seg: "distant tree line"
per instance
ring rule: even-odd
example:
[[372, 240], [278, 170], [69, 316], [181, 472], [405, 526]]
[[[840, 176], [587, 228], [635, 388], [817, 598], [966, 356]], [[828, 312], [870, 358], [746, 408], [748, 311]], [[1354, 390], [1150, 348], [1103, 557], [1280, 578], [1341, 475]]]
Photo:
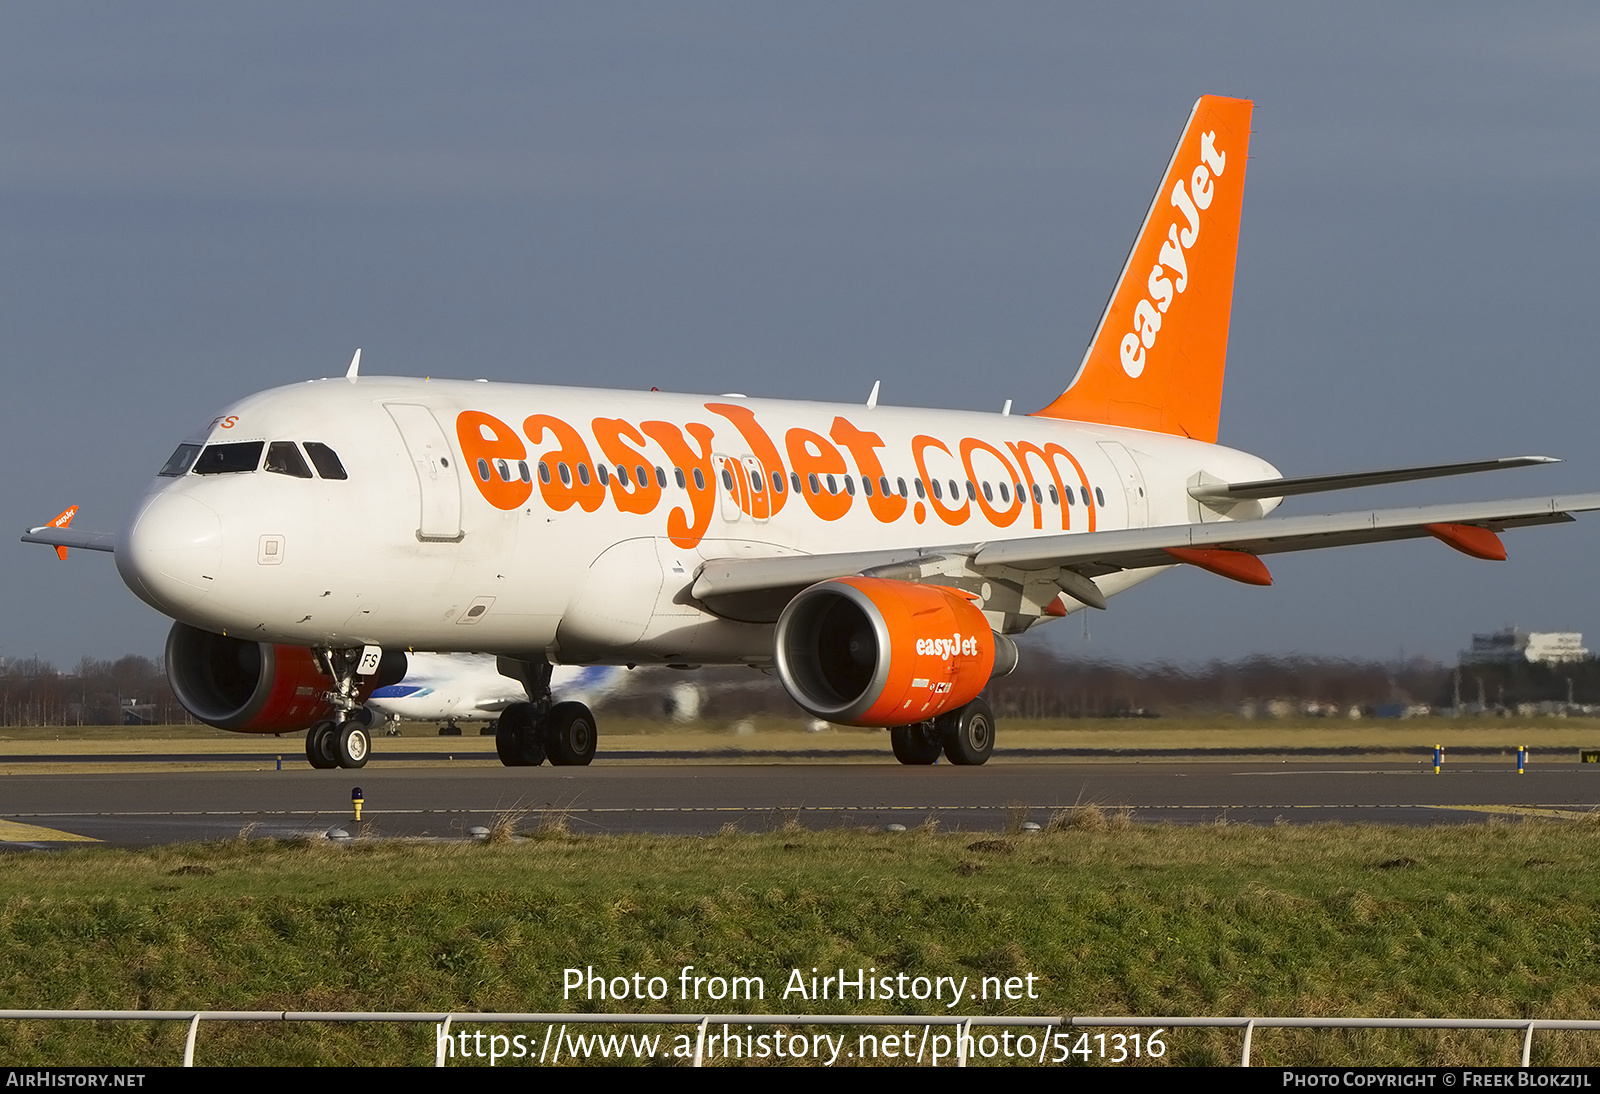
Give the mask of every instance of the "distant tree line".
[[111, 662], [82, 658], [74, 672], [63, 672], [38, 658], [0, 662], [0, 726], [23, 726], [117, 725], [129, 723], [169, 724], [193, 722], [172, 693], [160, 662], [131, 654]]
[[[1191, 712], [1347, 715], [1352, 709], [1368, 714], [1421, 707], [1498, 711], [1535, 703], [1600, 707], [1600, 660], [1554, 665], [1528, 663], [1445, 665], [1420, 658], [1394, 662], [1310, 657], [1256, 657], [1186, 666], [1162, 662], [1143, 665], [1065, 657], [1049, 649], [1028, 648], [1014, 674], [993, 680], [984, 694], [1000, 716], [1011, 718], [1078, 718], [1154, 716]], [[82, 659], [72, 673], [35, 658], [0, 663], [0, 726], [45, 725], [185, 724], [194, 722], [173, 695], [160, 661], [132, 654], [113, 661]], [[700, 714], [719, 721], [763, 714], [793, 716], [801, 713], [774, 676], [749, 669], [707, 667], [696, 672], [641, 668], [605, 706], [613, 712], [651, 716], [670, 715], [672, 688], [687, 682], [701, 691]]]

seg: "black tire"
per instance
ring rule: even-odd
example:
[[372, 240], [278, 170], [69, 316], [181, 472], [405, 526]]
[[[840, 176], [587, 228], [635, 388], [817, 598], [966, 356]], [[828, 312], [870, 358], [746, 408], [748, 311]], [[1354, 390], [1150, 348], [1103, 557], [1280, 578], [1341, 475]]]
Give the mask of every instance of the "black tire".
[[308, 729], [306, 739], [306, 752], [308, 761], [314, 769], [334, 769], [340, 764], [334, 741], [335, 725], [330, 721], [318, 721]]
[[983, 765], [991, 755], [994, 747], [994, 720], [992, 710], [982, 698], [976, 698], [960, 709], [938, 717], [937, 724], [944, 752], [952, 764], [968, 766]]
[[553, 766], [588, 766], [596, 753], [597, 733], [593, 714], [583, 703], [565, 702], [553, 706], [541, 723], [541, 733], [546, 754]]
[[890, 729], [891, 745], [896, 758], [902, 765], [933, 765], [939, 757], [942, 749], [940, 737], [932, 722], [922, 722]]
[[544, 744], [537, 730], [532, 704], [525, 702], [509, 705], [497, 718], [495, 735], [496, 751], [503, 766], [539, 766], [545, 759]]
[[334, 730], [333, 735], [337, 757], [337, 763], [340, 768], [357, 769], [365, 766], [371, 754], [371, 741], [369, 729], [365, 720], [358, 716], [346, 721]]

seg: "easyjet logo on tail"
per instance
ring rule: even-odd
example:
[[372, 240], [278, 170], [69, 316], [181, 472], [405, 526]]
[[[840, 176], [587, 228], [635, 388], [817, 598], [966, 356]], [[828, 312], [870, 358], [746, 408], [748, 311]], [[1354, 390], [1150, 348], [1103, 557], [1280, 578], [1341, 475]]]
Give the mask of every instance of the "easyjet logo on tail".
[[1170, 194], [1170, 205], [1182, 214], [1182, 223], [1176, 220], [1169, 226], [1156, 263], [1152, 267], [1147, 280], [1148, 297], [1139, 301], [1135, 308], [1132, 331], [1124, 335], [1120, 343], [1120, 363], [1129, 377], [1136, 378], [1144, 372], [1146, 351], [1154, 347], [1165, 315], [1177, 294], [1183, 293], [1188, 285], [1187, 253], [1196, 243], [1200, 230], [1200, 212], [1210, 208], [1215, 194], [1215, 180], [1224, 174], [1227, 156], [1216, 148], [1215, 130], [1202, 133], [1200, 145], [1201, 163], [1194, 167], [1187, 190], [1183, 178], [1176, 180]]
[[1064, 392], [1038, 415], [1161, 432], [1216, 443], [1252, 112], [1249, 100], [1206, 96], [1197, 101], [1158, 186], [1122, 272], [1077, 371]]

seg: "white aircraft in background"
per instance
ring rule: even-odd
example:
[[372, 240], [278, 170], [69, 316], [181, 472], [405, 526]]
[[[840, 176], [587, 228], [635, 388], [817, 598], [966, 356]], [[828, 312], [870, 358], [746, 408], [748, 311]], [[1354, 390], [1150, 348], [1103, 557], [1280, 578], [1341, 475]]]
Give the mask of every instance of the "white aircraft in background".
[[[491, 654], [408, 653], [405, 675], [399, 682], [372, 690], [364, 706], [395, 726], [401, 721], [431, 721], [441, 724], [441, 733], [459, 735], [458, 722], [494, 722], [507, 707], [527, 699], [523, 685], [499, 672], [497, 658]], [[555, 666], [550, 683], [554, 700], [593, 703], [617, 688], [622, 670], [607, 666]]]
[[396, 681], [395, 651], [489, 651], [526, 694], [498, 715], [496, 745], [504, 764], [586, 764], [595, 752], [595, 721], [583, 704], [552, 702], [553, 664], [745, 664], [774, 670], [798, 705], [827, 722], [886, 727], [901, 763], [983, 764], [994, 746], [993, 716], [979, 692], [1018, 657], [1011, 635], [1105, 599], [1179, 563], [1251, 584], [1271, 583], [1263, 557], [1280, 552], [1429, 536], [1477, 558], [1505, 558], [1497, 532], [1600, 508], [1600, 494], [1268, 518], [1284, 497], [1550, 461], [1539, 456], [1287, 479], [1261, 458], [1216, 444], [1252, 103], [1208, 96], [1196, 103], [1094, 337], [1061, 397], [1029, 416], [914, 409], [850, 405], [359, 375], [359, 351], [345, 376], [270, 390], [236, 402], [179, 445], [117, 539], [45, 525], [23, 538], [55, 546], [113, 550], [120, 575], [139, 597], [176, 620], [165, 648], [170, 681], [186, 708], [210, 725], [251, 733], [306, 727], [312, 763], [360, 766], [370, 745], [362, 704], [374, 688]]

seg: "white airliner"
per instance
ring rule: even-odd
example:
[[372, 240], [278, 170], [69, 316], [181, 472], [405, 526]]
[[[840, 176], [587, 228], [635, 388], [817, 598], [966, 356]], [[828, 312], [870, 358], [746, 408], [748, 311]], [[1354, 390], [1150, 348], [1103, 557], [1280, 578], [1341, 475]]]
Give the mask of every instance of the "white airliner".
[[[488, 654], [442, 653], [407, 653], [405, 676], [397, 683], [372, 689], [365, 706], [396, 727], [400, 721], [431, 721], [441, 724], [441, 733], [459, 734], [458, 722], [493, 722], [510, 705], [527, 700], [523, 685], [499, 672], [497, 657]], [[604, 666], [555, 666], [550, 684], [554, 696], [570, 701], [592, 702], [619, 686], [621, 669]]]
[[1287, 496], [1546, 462], [1535, 456], [1286, 480], [1263, 459], [1216, 444], [1252, 103], [1205, 96], [1195, 106], [1082, 363], [1059, 399], [1029, 416], [918, 409], [852, 405], [359, 375], [359, 353], [345, 376], [279, 388], [236, 402], [180, 444], [117, 538], [46, 525], [23, 538], [55, 546], [114, 550], [118, 571], [135, 594], [174, 619], [165, 658], [175, 692], [195, 717], [228, 730], [271, 733], [308, 726], [307, 755], [318, 766], [359, 766], [367, 758], [370, 721], [361, 704], [373, 688], [396, 681], [395, 651], [489, 651], [526, 694], [498, 716], [496, 746], [505, 765], [589, 763], [596, 723], [582, 703], [551, 701], [552, 664], [746, 664], [775, 671], [800, 707], [829, 722], [886, 727], [902, 764], [983, 764], [994, 746], [993, 717], [979, 692], [1016, 663], [1012, 635], [1107, 598], [1179, 563], [1252, 584], [1271, 583], [1263, 557], [1279, 552], [1430, 536], [1477, 558], [1505, 558], [1497, 532], [1600, 508], [1600, 493], [1281, 518], [1267, 516]]

